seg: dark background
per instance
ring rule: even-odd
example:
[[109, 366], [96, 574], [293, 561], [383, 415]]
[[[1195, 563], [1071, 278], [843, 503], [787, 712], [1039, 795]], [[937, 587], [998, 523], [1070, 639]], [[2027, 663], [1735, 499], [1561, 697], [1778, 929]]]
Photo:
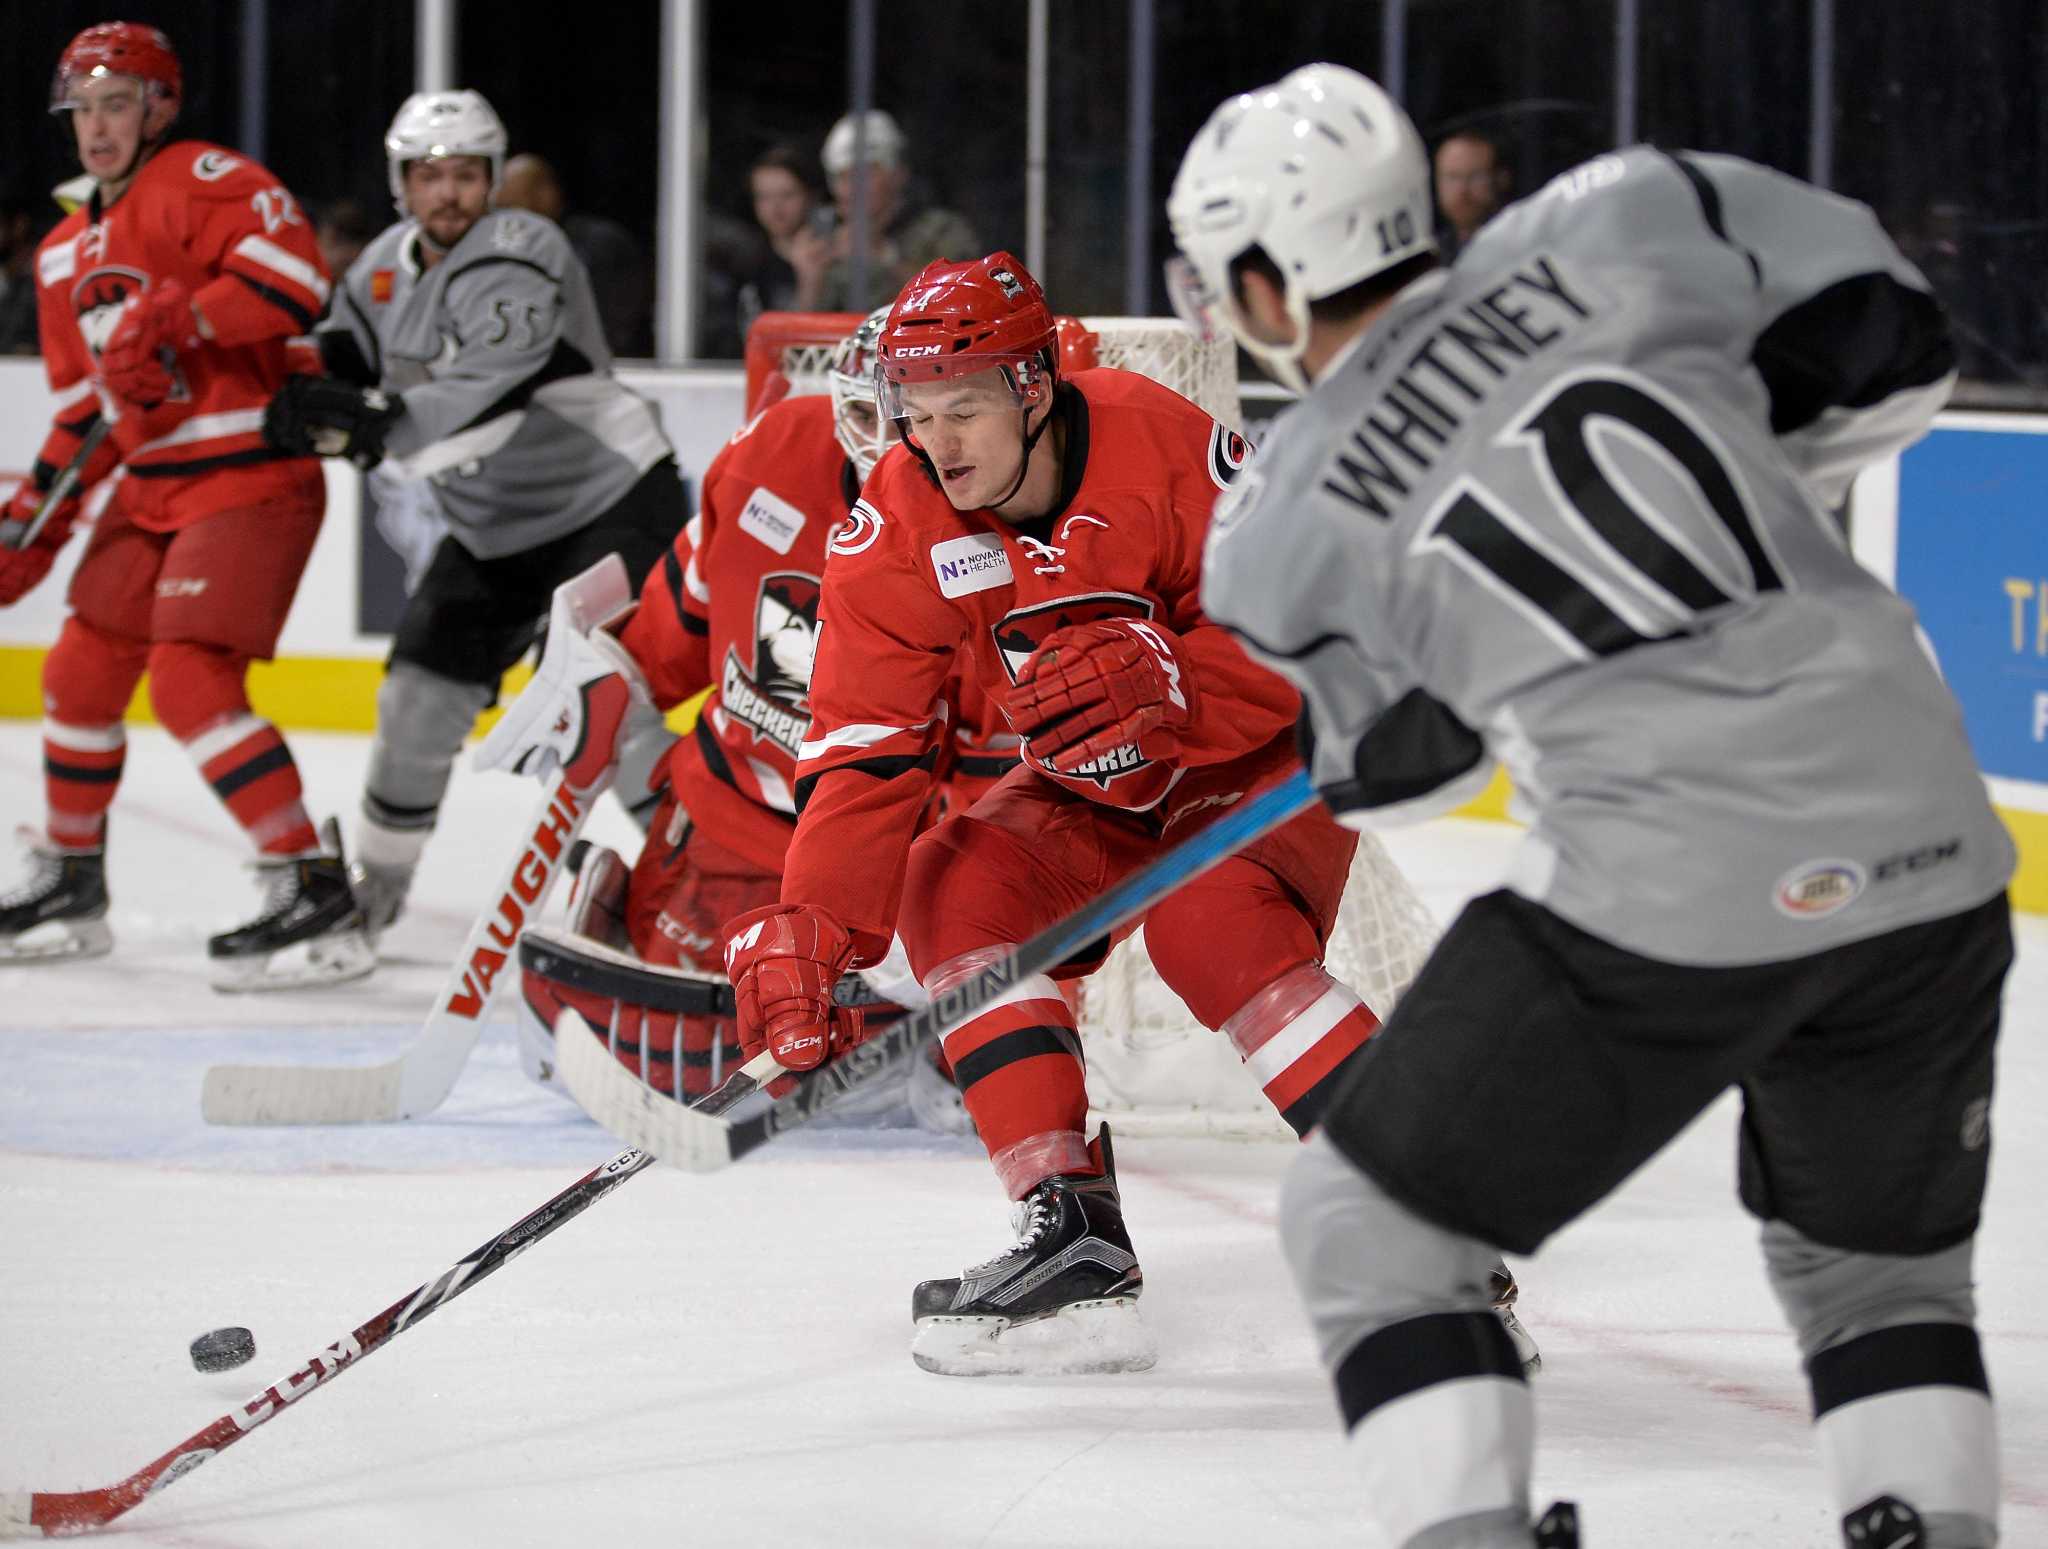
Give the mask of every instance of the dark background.
[[[1970, 375], [2029, 401], [2048, 402], [2048, 13], [2044, 0], [1961, 0], [1947, 5], [1836, 0], [1834, 187], [1870, 203], [1932, 278], [1956, 317]], [[555, 0], [468, 0], [457, 27], [459, 83], [482, 89], [509, 123], [514, 149], [540, 150], [560, 168], [572, 206], [612, 218], [653, 249], [660, 14], [651, 0], [615, 0], [574, 9]], [[1427, 135], [1471, 123], [1501, 136], [1523, 192], [1613, 139], [1614, 0], [1414, 0], [1408, 9], [1406, 103]], [[881, 7], [875, 100], [901, 120], [929, 195], [969, 216], [986, 247], [1023, 246], [1025, 7]], [[1639, 137], [1742, 154], [1806, 175], [1812, 0], [1648, 0], [1639, 6]], [[264, 159], [311, 208], [345, 194], [387, 214], [381, 132], [413, 81], [411, 0], [296, 0], [269, 6]], [[1054, 3], [1047, 285], [1062, 311], [1124, 311], [1128, 6], [1120, 0]], [[706, 199], [736, 230], [751, 227], [744, 175], [752, 156], [780, 139], [814, 150], [847, 101], [847, 25], [837, 7], [772, 0], [710, 0], [704, 10]], [[1320, 57], [1379, 74], [1383, 12], [1378, 0], [1158, 0], [1151, 188], [1157, 211], [1187, 139], [1221, 98]], [[50, 68], [70, 35], [109, 13], [65, 0], [0, 0], [9, 71], [0, 98], [0, 181], [37, 195], [76, 169], [61, 127], [45, 113]], [[165, 27], [186, 60], [185, 134], [240, 144], [241, 0], [121, 1], [121, 16]], [[1166, 255], [1164, 219], [1154, 217], [1144, 273]]]

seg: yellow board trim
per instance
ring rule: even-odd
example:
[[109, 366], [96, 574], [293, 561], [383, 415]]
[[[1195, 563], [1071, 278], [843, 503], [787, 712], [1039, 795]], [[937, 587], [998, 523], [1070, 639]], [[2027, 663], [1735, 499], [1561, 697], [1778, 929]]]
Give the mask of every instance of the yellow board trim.
[[[250, 696], [255, 711], [286, 729], [368, 732], [374, 729], [376, 697], [384, 666], [378, 659], [296, 657], [251, 665]], [[2016, 909], [2048, 914], [2048, 814], [2001, 807], [1999, 811], [2018, 846], [2020, 861], [2009, 893]], [[40, 678], [44, 649], [0, 645], [0, 718], [38, 719], [41, 715]], [[1458, 816], [1507, 821], [1511, 786], [1505, 772], [1497, 768], [1482, 794], [1456, 810]], [[523, 662], [504, 675], [499, 706], [479, 718], [478, 733], [486, 731], [531, 677]], [[703, 694], [670, 712], [668, 724], [681, 735], [692, 729]], [[154, 722], [147, 698], [146, 677], [128, 706], [127, 721]]]
[[[385, 671], [382, 659], [294, 657], [250, 665], [249, 690], [253, 710], [286, 730], [372, 731], [375, 725], [377, 692]], [[42, 713], [40, 685], [44, 648], [0, 646], [0, 718], [40, 719]], [[531, 669], [524, 662], [507, 671], [501, 682], [499, 705], [480, 716], [476, 734], [487, 731], [531, 678]], [[145, 675], [132, 697], [124, 718], [131, 722], [154, 724]], [[669, 724], [682, 735], [693, 725], [701, 694], [669, 714]]]

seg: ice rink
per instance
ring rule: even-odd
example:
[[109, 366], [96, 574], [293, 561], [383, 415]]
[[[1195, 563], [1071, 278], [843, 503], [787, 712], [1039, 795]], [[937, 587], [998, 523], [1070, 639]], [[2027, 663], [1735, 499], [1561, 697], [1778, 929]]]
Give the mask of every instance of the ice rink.
[[[1287, 1144], [1132, 1139], [1119, 1145], [1126, 1201], [1163, 1355], [1150, 1374], [1061, 1380], [945, 1379], [918, 1372], [907, 1357], [909, 1287], [1007, 1245], [1007, 1211], [975, 1146], [904, 1131], [800, 1133], [720, 1176], [653, 1170], [431, 1319], [123, 1520], [121, 1542], [191, 1548], [323, 1545], [1377, 1545], [1359, 1525], [1334, 1410], [1278, 1257], [1273, 1208]], [[443, 1111], [409, 1125], [349, 1130], [213, 1130], [199, 1119], [200, 1074], [209, 1063], [386, 1058], [414, 1031], [538, 787], [508, 777], [461, 774], [404, 925], [373, 980], [327, 991], [229, 999], [206, 987], [202, 938], [255, 912], [237, 833], [168, 738], [137, 729], [112, 827], [113, 958], [0, 973], [0, 1488], [57, 1490], [110, 1485], [288, 1371], [618, 1149], [598, 1128], [519, 1075], [508, 1024], [492, 1029]], [[1752, 1224], [1731, 1197], [1736, 1109], [1726, 1099], [1610, 1202], [1521, 1269], [1524, 1321], [1544, 1349], [1538, 1494], [1580, 1500], [1590, 1549], [1757, 1544], [1834, 1549], [1794, 1351], [1761, 1276]], [[1998, 1147], [1978, 1265], [1987, 1357], [2003, 1413], [2007, 1546], [2048, 1543], [2048, 1050], [2048, 921], [2023, 919], [1994, 1120]], [[1441, 918], [1499, 873], [1515, 831], [1449, 819], [1392, 836], [1389, 846]], [[297, 735], [313, 810], [352, 822], [365, 742]], [[0, 802], [25, 817], [41, 811], [40, 748], [32, 725], [0, 722]], [[238, 1373], [201, 1377], [185, 1356], [195, 1334], [230, 1323], [254, 1329], [260, 1353]], [[591, 831], [616, 837], [624, 821], [607, 804]]]

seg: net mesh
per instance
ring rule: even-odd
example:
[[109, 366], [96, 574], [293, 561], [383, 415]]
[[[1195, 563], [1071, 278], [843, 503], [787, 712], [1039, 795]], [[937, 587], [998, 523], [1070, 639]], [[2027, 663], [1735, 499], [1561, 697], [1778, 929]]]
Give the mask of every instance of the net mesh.
[[[1120, 946], [1084, 987], [1082, 1027], [1092, 1108], [1127, 1133], [1292, 1137], [1222, 1034], [1202, 1028], [1152, 968], [1139, 932]], [[1327, 948], [1325, 968], [1384, 1019], [1424, 961], [1439, 931], [1425, 906], [1374, 835], [1363, 834], [1353, 862], [1341, 911]], [[1088, 317], [1080, 321], [1097, 336], [1099, 364], [1142, 372], [1181, 393], [1228, 426], [1241, 425], [1234, 346], [1201, 338], [1183, 322], [1160, 318]], [[785, 395], [823, 392], [836, 343], [861, 322], [860, 314], [768, 313], [755, 321], [747, 346], [747, 404], [750, 415]]]

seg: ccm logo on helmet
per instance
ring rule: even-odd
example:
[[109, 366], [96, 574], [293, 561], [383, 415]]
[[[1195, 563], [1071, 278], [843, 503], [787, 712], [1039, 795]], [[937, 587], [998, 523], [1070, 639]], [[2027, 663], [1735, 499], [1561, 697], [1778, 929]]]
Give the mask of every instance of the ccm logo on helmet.
[[901, 358], [921, 357], [933, 355], [940, 353], [944, 346], [937, 344], [897, 348], [892, 353]]

